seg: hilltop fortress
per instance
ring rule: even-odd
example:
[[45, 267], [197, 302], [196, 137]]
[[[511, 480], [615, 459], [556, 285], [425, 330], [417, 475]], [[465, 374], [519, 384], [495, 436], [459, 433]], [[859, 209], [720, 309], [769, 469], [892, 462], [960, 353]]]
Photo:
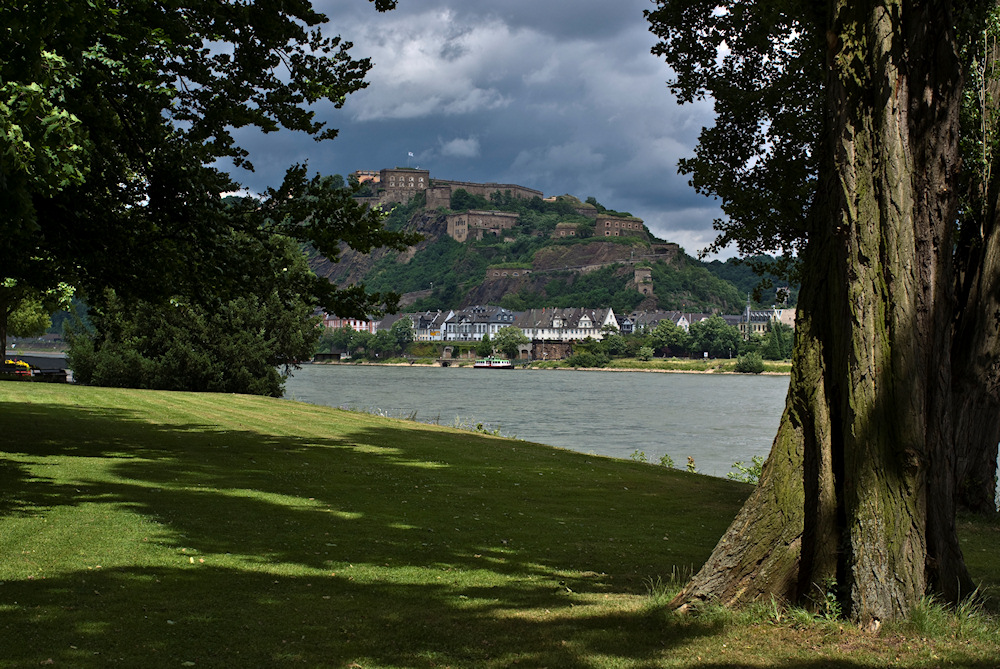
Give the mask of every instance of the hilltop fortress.
[[488, 198], [495, 192], [508, 193], [515, 197], [527, 199], [543, 196], [543, 192], [513, 184], [484, 183], [431, 179], [429, 170], [397, 167], [384, 169], [377, 171], [357, 171], [352, 174], [361, 184], [369, 184], [372, 195], [366, 199], [380, 204], [405, 203], [418, 193], [423, 192], [426, 197], [426, 205], [428, 209], [435, 209], [439, 207], [449, 208], [453, 192], [462, 189], [473, 195], [478, 195]]
[[[653, 268], [657, 262], [672, 263], [682, 252], [677, 244], [656, 239], [638, 217], [605, 209], [595, 201], [584, 202], [570, 194], [544, 198], [542, 192], [516, 184], [492, 183], [434, 179], [426, 169], [396, 167], [379, 170], [353, 172], [349, 177], [363, 186], [355, 196], [361, 202], [387, 209], [416, 200], [421, 206], [410, 212], [407, 224], [424, 235], [424, 239], [400, 254], [387, 248], [363, 255], [347, 248], [340, 263], [332, 263], [320, 257], [309, 261], [315, 272], [337, 283], [362, 283], [379, 261], [388, 256], [404, 267], [427, 247], [446, 237], [463, 244], [477, 240], [497, 240], [500, 244], [473, 245], [461, 252], [487, 254], [486, 272], [460, 275], [467, 304], [492, 304], [516, 292], [539, 293], [555, 278], [571, 284], [576, 276], [613, 268], [618, 282], [623, 278], [645, 298], [643, 309], [657, 305]], [[404, 268], [392, 269], [403, 278], [402, 305], [430, 296], [436, 287]], [[525, 222], [510, 204], [533, 201], [529, 212], [545, 212]], [[498, 192], [501, 197], [494, 209], [490, 202]], [[541, 206], [539, 199], [559, 206]], [[515, 243], [508, 250], [503, 242]], [[536, 224], [542, 216], [544, 225]], [[466, 192], [474, 198], [462, 197]]]
[[[522, 199], [543, 198], [543, 192], [515, 184], [487, 183], [432, 179], [428, 169], [395, 167], [378, 170], [359, 170], [350, 175], [367, 186], [368, 195], [360, 199], [373, 205], [404, 204], [420, 192], [425, 195], [427, 209], [450, 209], [452, 196], [457, 190], [463, 190], [470, 194], [490, 198], [495, 192]], [[458, 242], [465, 242], [468, 238], [482, 239], [485, 234], [501, 235], [516, 224], [518, 215], [506, 212], [470, 210], [469, 211], [447, 215], [447, 233]], [[596, 208], [581, 207], [576, 210], [579, 214], [595, 220], [594, 237], [609, 237], [628, 236], [649, 239], [643, 220], [638, 218], [599, 214]], [[552, 237], [574, 237], [577, 233], [575, 224], [559, 224]]]

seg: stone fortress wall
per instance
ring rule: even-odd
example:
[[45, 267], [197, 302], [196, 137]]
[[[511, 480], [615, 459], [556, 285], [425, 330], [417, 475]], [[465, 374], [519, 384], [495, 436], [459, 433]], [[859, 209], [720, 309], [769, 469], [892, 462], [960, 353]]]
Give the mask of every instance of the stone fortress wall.
[[363, 183], [369, 183], [376, 195], [364, 199], [374, 204], [407, 203], [417, 192], [423, 192], [427, 200], [427, 209], [449, 208], [452, 194], [461, 188], [471, 194], [489, 198], [494, 192], [509, 193], [515, 197], [529, 199], [544, 196], [541, 191], [514, 184], [486, 183], [431, 179], [429, 170], [397, 167], [382, 169], [377, 172], [369, 170], [359, 170], [351, 175]]

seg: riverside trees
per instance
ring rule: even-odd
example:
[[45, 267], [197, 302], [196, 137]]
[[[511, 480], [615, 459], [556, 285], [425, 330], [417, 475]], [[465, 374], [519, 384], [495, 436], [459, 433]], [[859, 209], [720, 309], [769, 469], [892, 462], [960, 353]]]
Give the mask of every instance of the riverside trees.
[[[717, 125], [702, 132], [695, 158], [682, 164], [699, 190], [721, 196], [728, 219], [718, 222], [720, 246], [733, 242], [747, 254], [775, 248], [800, 254], [801, 276], [793, 371], [785, 412], [759, 485], [703, 567], [674, 602], [683, 608], [708, 598], [735, 605], [773, 596], [795, 602], [834, 597], [851, 618], [870, 627], [907, 614], [929, 590], [954, 601], [973, 591], [955, 532], [955, 502], [960, 460], [981, 453], [991, 439], [996, 458], [996, 417], [983, 409], [997, 404], [996, 324], [983, 317], [996, 311], [1000, 258], [996, 229], [998, 183], [989, 177], [980, 216], [965, 217], [956, 240], [962, 192], [970, 183], [960, 170], [964, 82], [990, 3], [910, 0], [831, 1], [823, 4], [794, 0], [739, 2], [661, 0], [647, 18], [662, 41], [653, 49], [675, 68], [674, 89], [687, 101], [710, 92], [716, 99]], [[965, 408], [987, 426], [989, 434], [969, 435], [959, 421]]]
[[[0, 183], [0, 203], [6, 214], [0, 222], [0, 278], [7, 284], [44, 293], [64, 281], [79, 287], [97, 313], [108, 287], [126, 307], [135, 299], [158, 305], [172, 297], [209, 307], [254, 292], [255, 284], [242, 282], [244, 265], [275, 235], [311, 246], [335, 261], [343, 243], [363, 252], [382, 245], [403, 249], [413, 236], [383, 230], [380, 214], [356, 203], [347, 189], [337, 188], [326, 177], [309, 177], [304, 166], [290, 167], [283, 183], [261, 197], [235, 204], [223, 202], [222, 194], [238, 190], [239, 184], [216, 166], [223, 160], [252, 170], [251, 155], [236, 142], [234, 130], [253, 126], [267, 133], [282, 128], [303, 132], [321, 141], [337, 134], [316, 120], [313, 105], [325, 102], [339, 108], [348, 94], [363, 88], [370, 61], [350, 56], [350, 43], [322, 33], [327, 19], [307, 2], [130, 2], [13, 0], [0, 6], [0, 147], [4, 179]], [[313, 276], [302, 289], [306, 301], [342, 315], [363, 314], [393, 303], [392, 294], [366, 294], [363, 285], [339, 289]], [[394, 2], [375, 0], [377, 10], [390, 9]]]

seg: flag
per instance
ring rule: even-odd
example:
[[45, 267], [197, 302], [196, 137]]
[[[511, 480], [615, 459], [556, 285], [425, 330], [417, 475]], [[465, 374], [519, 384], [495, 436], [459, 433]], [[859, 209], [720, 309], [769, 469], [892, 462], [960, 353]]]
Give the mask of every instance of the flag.
[[414, 155], [413, 152], [408, 152], [408, 156], [411, 157], [415, 156]]

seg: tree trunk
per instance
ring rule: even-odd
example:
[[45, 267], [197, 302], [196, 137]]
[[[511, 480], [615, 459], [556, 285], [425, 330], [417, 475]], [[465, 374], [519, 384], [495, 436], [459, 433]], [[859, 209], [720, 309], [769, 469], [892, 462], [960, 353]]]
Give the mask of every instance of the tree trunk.
[[[829, 325], [823, 306], [828, 296], [825, 288], [832, 285], [821, 280], [831, 272], [830, 254], [819, 252], [818, 242], [809, 247], [803, 264], [817, 280], [803, 282], [797, 307], [796, 336], [790, 385], [782, 420], [770, 454], [763, 466], [759, 484], [698, 574], [671, 604], [683, 610], [709, 600], [732, 606], [773, 597], [784, 602], [798, 602], [810, 596], [814, 583], [822, 588], [836, 577], [836, 521], [830, 514], [835, 508], [831, 455], [832, 438], [823, 336]], [[816, 516], [808, 519], [809, 533], [805, 529], [810, 512]]]
[[908, 614], [933, 583], [951, 600], [969, 584], [954, 528], [955, 453], [952, 447], [950, 346], [953, 309], [950, 232], [957, 208], [954, 180], [959, 161], [958, 129], [961, 76], [949, 2], [833, 0], [829, 14], [825, 138], [802, 283], [793, 372], [785, 413], [759, 486], [702, 569], [674, 602], [679, 606], [714, 597], [733, 605], [775, 596], [798, 602], [836, 599], [849, 617], [870, 629]]
[[6, 354], [8, 334], [8, 328], [10, 317], [18, 304], [21, 297], [20, 291], [15, 287], [7, 287], [0, 283], [0, 365], [6, 361]]
[[990, 207], [974, 248], [969, 250], [968, 269], [960, 275], [958, 285], [960, 313], [956, 323], [952, 353], [953, 367], [953, 412], [957, 456], [958, 500], [963, 507], [980, 514], [993, 515], [997, 513], [996, 482], [998, 447], [1000, 440], [1000, 361], [997, 354], [1000, 349], [1000, 215], [998, 186], [993, 184], [990, 195]]
[[[987, 22], [980, 49], [974, 49], [968, 64], [972, 88], [966, 98], [975, 100], [976, 113], [971, 114], [977, 127], [968, 129], [978, 147], [968, 177], [967, 215], [962, 219], [956, 254], [956, 290], [958, 315], [952, 349], [953, 373], [953, 415], [957, 456], [958, 506], [975, 513], [994, 516], [997, 512], [996, 485], [998, 445], [1000, 441], [1000, 364], [996, 361], [1000, 343], [1000, 240], [998, 236], [998, 182], [992, 175], [1000, 173], [1000, 157], [994, 149], [1000, 130], [996, 107], [1000, 99], [1000, 34]], [[994, 12], [999, 3], [993, 0]]]

